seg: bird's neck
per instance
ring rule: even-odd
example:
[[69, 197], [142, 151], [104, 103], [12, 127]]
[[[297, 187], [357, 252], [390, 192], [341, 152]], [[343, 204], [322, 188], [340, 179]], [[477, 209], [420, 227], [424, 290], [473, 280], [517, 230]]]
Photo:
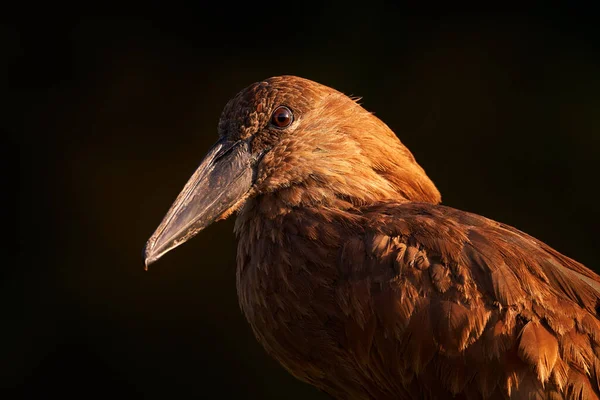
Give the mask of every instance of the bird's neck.
[[[302, 208], [323, 208], [342, 211], [358, 209], [364, 206], [385, 202], [427, 202], [436, 204], [440, 202], [440, 195], [434, 185], [424, 173], [418, 174], [413, 171], [397, 171], [400, 175], [391, 175], [385, 171], [379, 171], [372, 168], [355, 169], [354, 173], [343, 174], [336, 174], [334, 169], [321, 168], [321, 172], [312, 174], [305, 179], [292, 185], [280, 187], [275, 190], [263, 192], [249, 199], [241, 210], [239, 214], [261, 218], [272, 219]], [[419, 172], [424, 171], [417, 165]]]
[[[261, 221], [274, 221], [288, 214], [303, 209], [325, 209], [329, 211], [352, 212], [364, 206], [384, 202], [396, 202], [401, 203], [411, 201], [392, 183], [373, 171], [370, 173], [363, 171], [359, 174], [342, 177], [336, 177], [314, 176], [305, 181], [270, 192], [259, 194], [249, 199], [241, 209], [236, 220], [236, 230], [238, 234], [252, 224], [252, 220]], [[415, 201], [428, 201], [421, 198], [416, 198]]]

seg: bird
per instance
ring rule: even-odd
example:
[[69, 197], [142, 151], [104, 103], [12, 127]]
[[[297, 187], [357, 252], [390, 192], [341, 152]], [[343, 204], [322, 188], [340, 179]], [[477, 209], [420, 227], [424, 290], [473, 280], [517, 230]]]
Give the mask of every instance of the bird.
[[391, 128], [360, 104], [360, 99], [308, 79], [286, 74], [255, 82], [238, 93], [225, 105], [218, 123], [218, 137], [143, 248], [146, 267], [212, 224], [236, 214], [234, 231], [237, 238], [236, 283], [239, 305], [256, 338], [268, 354], [296, 378], [337, 399], [600, 399], [600, 277], [587, 267], [515, 227], [443, 204], [437, 187]]

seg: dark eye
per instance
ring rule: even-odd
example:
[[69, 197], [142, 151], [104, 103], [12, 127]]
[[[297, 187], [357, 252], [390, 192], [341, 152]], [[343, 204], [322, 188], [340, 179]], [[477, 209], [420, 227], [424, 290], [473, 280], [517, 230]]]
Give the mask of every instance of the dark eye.
[[279, 128], [284, 128], [288, 126], [292, 123], [293, 119], [293, 115], [292, 111], [288, 108], [284, 106], [278, 106], [274, 111], [271, 118], [271, 124]]

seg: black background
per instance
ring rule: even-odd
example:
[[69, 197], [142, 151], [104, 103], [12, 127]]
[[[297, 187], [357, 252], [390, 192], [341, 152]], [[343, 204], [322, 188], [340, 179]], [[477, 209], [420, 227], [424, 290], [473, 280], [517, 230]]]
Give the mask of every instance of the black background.
[[600, 268], [597, 258], [599, 216], [596, 193], [600, 147], [600, 38], [593, 10], [565, 10], [504, 14], [423, 12], [370, 4], [359, 7], [329, 5], [300, 9], [297, 2], [241, 6], [223, 2], [203, 10], [199, 4], [193, 9], [146, 5], [137, 17], [87, 17], [75, 7], [43, 9], [4, 21], [1, 34], [5, 131], [4, 160], [9, 160], [4, 181], [4, 258], [0, 291], [0, 384], [6, 393], [33, 398], [95, 398], [125, 396], [130, 399], [207, 397], [212, 392], [221, 397], [319, 399], [326, 397], [287, 374], [261, 350], [239, 310], [235, 290], [235, 242], [232, 219], [215, 224], [144, 272], [141, 257], [142, 247], [215, 138], [221, 108], [239, 89], [272, 75], [293, 74], [315, 80], [347, 93], [364, 97], [361, 104], [384, 120], [410, 149], [440, 189], [445, 204], [512, 224], [592, 268]]

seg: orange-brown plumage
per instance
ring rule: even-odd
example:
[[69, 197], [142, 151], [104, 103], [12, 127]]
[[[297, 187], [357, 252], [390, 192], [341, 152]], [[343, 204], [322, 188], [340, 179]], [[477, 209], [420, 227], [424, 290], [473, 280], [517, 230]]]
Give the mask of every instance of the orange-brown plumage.
[[[411, 154], [385, 124], [348, 97], [332, 89], [301, 78], [286, 76], [273, 78], [249, 86], [226, 105], [219, 126], [220, 144], [190, 181], [149, 243], [145, 253], [150, 263], [212, 222], [238, 211], [235, 228], [238, 237], [237, 286], [240, 305], [258, 340], [290, 373], [339, 399], [386, 399], [461, 398], [467, 399], [544, 398], [596, 399], [600, 397], [600, 325], [597, 308], [600, 297], [600, 278], [582, 265], [517, 229], [473, 214], [440, 205], [440, 194]], [[283, 128], [272, 125], [272, 111], [283, 104], [293, 112], [293, 123]], [[225, 171], [234, 183], [222, 190], [224, 175], [216, 173], [228, 157], [235, 157], [233, 172]], [[228, 197], [213, 199], [216, 190], [236, 193]]]

